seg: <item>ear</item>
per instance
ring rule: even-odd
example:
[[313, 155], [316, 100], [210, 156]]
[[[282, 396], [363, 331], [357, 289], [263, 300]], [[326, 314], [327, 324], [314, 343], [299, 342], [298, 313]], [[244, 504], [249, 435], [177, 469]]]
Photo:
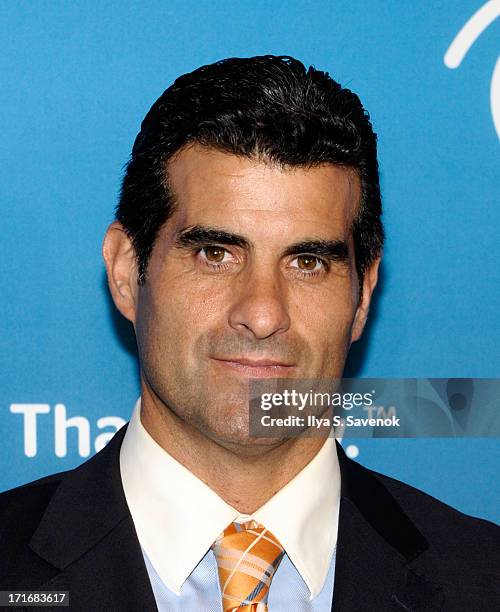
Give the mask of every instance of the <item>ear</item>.
[[132, 242], [120, 222], [114, 222], [109, 227], [104, 238], [102, 252], [106, 267], [109, 288], [115, 305], [122, 315], [132, 322], [135, 322], [137, 296], [138, 290], [136, 256]]
[[373, 292], [378, 280], [378, 273], [381, 257], [377, 257], [365, 272], [363, 282], [363, 287], [362, 296], [357, 308], [351, 332], [351, 343], [358, 340], [361, 336], [367, 320], [370, 305]]

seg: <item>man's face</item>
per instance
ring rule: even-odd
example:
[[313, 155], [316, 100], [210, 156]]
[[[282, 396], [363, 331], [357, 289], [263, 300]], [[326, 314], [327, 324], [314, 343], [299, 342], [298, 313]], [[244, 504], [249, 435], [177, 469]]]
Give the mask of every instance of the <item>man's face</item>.
[[284, 168], [194, 145], [183, 149], [168, 165], [169, 184], [175, 200], [175, 211], [160, 232], [148, 267], [146, 284], [137, 289], [133, 316], [138, 342], [143, 384], [180, 418], [219, 443], [245, 443], [248, 431], [248, 379], [267, 378], [340, 378], [350, 344], [361, 331], [362, 324], [355, 323], [359, 297], [351, 228], [360, 200], [359, 178], [353, 171], [326, 164], [311, 168]]

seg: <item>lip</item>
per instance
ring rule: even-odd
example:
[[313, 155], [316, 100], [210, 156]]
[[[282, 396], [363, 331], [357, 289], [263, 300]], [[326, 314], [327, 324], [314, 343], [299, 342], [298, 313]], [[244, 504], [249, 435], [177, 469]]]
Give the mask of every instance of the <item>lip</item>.
[[225, 368], [233, 371], [243, 376], [250, 378], [278, 378], [288, 376], [293, 370], [294, 366], [290, 364], [267, 358], [256, 359], [252, 359], [245, 357], [231, 357], [227, 358], [211, 358], [218, 364]]

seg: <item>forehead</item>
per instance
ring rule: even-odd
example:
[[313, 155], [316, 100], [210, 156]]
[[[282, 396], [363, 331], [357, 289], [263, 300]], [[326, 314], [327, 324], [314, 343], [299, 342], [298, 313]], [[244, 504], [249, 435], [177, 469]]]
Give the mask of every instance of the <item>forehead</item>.
[[168, 226], [186, 227], [192, 224], [210, 224], [238, 231], [247, 235], [254, 233], [278, 233], [290, 235], [301, 231], [329, 237], [325, 234], [345, 235], [349, 233], [352, 221], [358, 209], [361, 194], [359, 178], [353, 169], [327, 164], [310, 167], [285, 167], [260, 159], [251, 159], [197, 145], [191, 145], [180, 151], [167, 165], [169, 185], [175, 201], [175, 212]]

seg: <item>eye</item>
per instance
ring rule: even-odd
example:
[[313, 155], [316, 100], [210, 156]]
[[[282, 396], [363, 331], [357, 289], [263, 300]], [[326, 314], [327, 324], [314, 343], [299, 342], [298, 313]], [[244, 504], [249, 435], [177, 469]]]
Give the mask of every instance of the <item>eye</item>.
[[291, 263], [291, 267], [300, 271], [307, 274], [319, 272], [322, 270], [326, 269], [326, 263], [321, 259], [315, 256], [311, 255], [304, 254], [296, 257]]
[[225, 248], [217, 245], [209, 245], [199, 249], [197, 252], [197, 256], [204, 267], [212, 271], [218, 271], [216, 272], [232, 269], [237, 262], [237, 260], [233, 254]]
[[208, 246], [202, 248], [200, 252], [208, 262], [213, 263], [223, 263], [226, 255], [229, 255], [228, 251], [222, 247], [214, 246]]

